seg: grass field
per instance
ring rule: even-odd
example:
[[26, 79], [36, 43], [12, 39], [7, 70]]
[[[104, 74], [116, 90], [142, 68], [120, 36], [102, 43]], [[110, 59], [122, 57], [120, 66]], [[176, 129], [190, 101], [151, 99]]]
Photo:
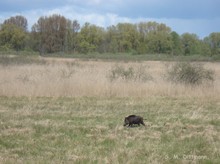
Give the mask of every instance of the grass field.
[[[196, 87], [192, 87], [174, 84], [167, 81], [165, 77], [167, 67], [173, 63], [156, 61], [142, 62], [87, 61], [67, 59], [48, 59], [44, 61], [13, 62], [9, 60], [7, 64], [0, 64], [0, 163], [117, 163], [220, 163], [220, 63], [204, 63], [205, 67], [215, 71], [215, 80], [212, 85], [206, 84]], [[136, 75], [142, 73], [150, 77], [145, 81], [138, 79], [128, 79], [118, 78], [113, 81], [108, 77], [118, 65], [126, 69], [133, 68]], [[124, 117], [131, 114], [135, 114], [143, 116], [146, 126], [129, 128], [123, 126]]]
[[[203, 99], [173, 98], [160, 97], [140, 98], [53, 98], [12, 98], [0, 97], [0, 104], [1, 131], [0, 142], [0, 163], [172, 163], [220, 163], [220, 122], [219, 117], [220, 105], [219, 101], [212, 101]], [[145, 118], [146, 127], [143, 126], [131, 128], [123, 127], [123, 121], [124, 117], [132, 113], [140, 115]]]

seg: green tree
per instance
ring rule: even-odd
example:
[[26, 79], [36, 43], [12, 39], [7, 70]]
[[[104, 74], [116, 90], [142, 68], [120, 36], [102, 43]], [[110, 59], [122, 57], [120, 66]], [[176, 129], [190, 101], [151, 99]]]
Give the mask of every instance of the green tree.
[[199, 54], [205, 56], [211, 56], [212, 54], [211, 50], [211, 46], [206, 42], [205, 42], [204, 38], [203, 40], [199, 40], [199, 50], [200, 50]]
[[74, 52], [76, 51], [77, 47], [77, 36], [79, 32], [80, 28], [80, 25], [77, 20], [74, 20], [72, 23], [72, 39], [71, 44], [72, 42], [72, 48]]
[[181, 35], [181, 39], [184, 56], [185, 55], [200, 54], [199, 40], [197, 35], [195, 34], [185, 33]]
[[111, 52], [115, 53], [119, 52], [119, 37], [118, 32], [116, 26], [112, 25], [112, 26], [107, 27], [107, 31], [105, 37], [106, 50], [107, 52]]
[[118, 37], [117, 37], [119, 45], [119, 51], [122, 52], [128, 52], [132, 50], [136, 50], [138, 46], [139, 43], [138, 38], [138, 34], [137, 29], [135, 25], [130, 23], [119, 23], [118, 25], [117, 23], [116, 29], [117, 27], [117, 31]]
[[172, 47], [172, 39], [170, 33], [171, 33], [171, 29], [164, 24], [161, 23], [161, 24], [154, 22], [148, 22], [146, 28], [147, 26], [147, 32], [146, 41], [148, 48], [148, 53], [158, 53], [156, 54], [165, 53], [171, 53]]
[[77, 37], [77, 47], [79, 51], [79, 52], [83, 53], [94, 52], [99, 52], [101, 46], [104, 40], [104, 36], [105, 32], [104, 28], [102, 28], [98, 26], [89, 24], [90, 23], [85, 23], [83, 27], [81, 29]]
[[37, 23], [32, 26], [32, 31], [34, 39], [38, 39], [37, 44], [39, 45], [38, 47], [40, 52], [43, 53], [47, 52], [50, 53], [62, 51], [65, 51], [66, 36], [67, 26], [67, 21], [65, 17], [63, 16], [58, 15], [54, 14], [54, 15], [47, 17], [41, 17], [39, 18]]
[[79, 32], [80, 28], [80, 25], [77, 20], [72, 21], [67, 19], [67, 28], [66, 32], [65, 45], [65, 51], [70, 51], [68, 52], [72, 51], [73, 53], [76, 52], [77, 46], [77, 36]]
[[211, 48], [211, 54], [214, 55], [219, 55], [220, 53], [220, 32], [216, 32], [212, 33], [207, 37], [204, 39], [204, 42], [208, 44]]
[[170, 34], [171, 33], [171, 29], [167, 26], [165, 24], [154, 22], [139, 22], [141, 23], [137, 24], [137, 30], [139, 34], [139, 43], [137, 49], [138, 52], [141, 53], [171, 53], [172, 45], [172, 38]]
[[137, 24], [137, 30], [139, 35], [138, 39], [139, 37], [139, 43], [137, 48], [137, 52], [140, 54], [143, 54], [148, 52], [147, 40], [147, 36], [149, 32], [149, 28], [148, 27], [149, 23], [145, 22], [141, 22]]
[[179, 34], [174, 31], [172, 33], [171, 31], [172, 45], [172, 49], [171, 53], [174, 55], [178, 55], [182, 53], [181, 40], [180, 36], [179, 35]]
[[22, 50], [25, 48], [26, 38], [26, 33], [21, 28], [16, 26], [17, 25], [11, 24], [3, 24], [0, 31], [0, 41], [1, 49], [7, 50], [8, 49], [13, 49], [17, 51]]
[[18, 15], [17, 16], [11, 17], [10, 18], [5, 20], [3, 24], [12, 24], [20, 28], [24, 31], [27, 31], [28, 24], [27, 20], [24, 16]]
[[162, 32], [151, 33], [153, 32], [149, 33], [148, 38], [148, 49], [150, 53], [155, 53], [159, 54], [164, 53], [170, 53], [172, 48], [172, 42], [171, 38], [169, 34]]

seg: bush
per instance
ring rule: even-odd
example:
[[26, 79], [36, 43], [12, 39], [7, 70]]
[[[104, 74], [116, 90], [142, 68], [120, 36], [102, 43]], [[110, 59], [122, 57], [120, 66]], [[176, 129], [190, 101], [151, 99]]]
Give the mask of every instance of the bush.
[[115, 66], [110, 71], [109, 76], [108, 76], [111, 81], [118, 80], [116, 79], [121, 79], [125, 81], [138, 81], [145, 82], [149, 80], [151, 80], [153, 79], [152, 76], [147, 73], [146, 68], [147, 67], [143, 66], [142, 65], [135, 69], [136, 68], [131, 67], [125, 68], [122, 66], [117, 65]]
[[121, 79], [126, 80], [132, 79], [134, 75], [134, 71], [132, 67], [130, 67], [127, 69], [124, 68], [124, 67], [116, 65], [110, 72], [110, 73], [109, 77], [111, 81], [121, 78]]
[[184, 62], [182, 63], [176, 63], [168, 69], [168, 80], [169, 80], [175, 83], [180, 83], [188, 85], [199, 85], [206, 82], [213, 82], [214, 80], [214, 71], [212, 70], [205, 69], [202, 64], [198, 63], [189, 63]]

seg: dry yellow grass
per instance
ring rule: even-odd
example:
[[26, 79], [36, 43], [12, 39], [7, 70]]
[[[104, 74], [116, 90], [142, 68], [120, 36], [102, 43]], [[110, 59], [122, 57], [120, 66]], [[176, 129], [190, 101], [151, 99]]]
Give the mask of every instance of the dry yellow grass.
[[[205, 67], [215, 71], [215, 80], [213, 85], [202, 85], [194, 88], [181, 85], [175, 85], [165, 80], [166, 66], [172, 63], [166, 62], [131, 62], [127, 63], [121, 62], [87, 61], [68, 59], [46, 59], [46, 64], [38, 63], [18, 65], [12, 64], [0, 65], [0, 163], [36, 163], [219, 163], [220, 147], [220, 120], [219, 116], [220, 106], [220, 63], [204, 63]], [[117, 65], [127, 68], [131, 67], [137, 69], [141, 66], [145, 67], [147, 72], [154, 80], [145, 81], [116, 79], [114, 82], [109, 79], [109, 74]], [[131, 128], [123, 127], [124, 117], [132, 114], [139, 114], [145, 118], [146, 126]]]
[[[41, 97], [45, 96], [50, 97], [62, 97], [97, 96], [101, 97], [105, 96], [130, 97], [163, 96], [179, 97], [177, 96], [196, 97], [204, 97], [219, 98], [220, 92], [220, 63], [204, 63], [205, 67], [214, 70], [215, 74], [215, 80], [213, 85], [203, 85], [194, 88], [181, 85], [175, 85], [165, 80], [164, 76], [166, 72], [166, 66], [170, 64], [169, 62], [150, 61], [142, 62], [130, 62], [126, 63], [122, 62], [86, 61], [83, 61], [71, 59], [47, 59], [47, 64], [39, 65], [41, 64], [33, 64], [0, 66], [0, 96], [22, 96], [35, 97], [39, 96]], [[131, 67], [136, 68], [141, 65], [145, 67], [147, 72], [154, 78], [146, 82], [117, 80], [112, 82], [109, 80], [108, 76], [110, 72], [117, 64], [126, 68]]]

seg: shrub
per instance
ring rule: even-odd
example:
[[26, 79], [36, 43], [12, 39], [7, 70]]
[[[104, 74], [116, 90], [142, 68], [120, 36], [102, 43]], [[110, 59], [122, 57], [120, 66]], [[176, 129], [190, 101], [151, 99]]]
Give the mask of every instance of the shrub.
[[143, 66], [142, 65], [137, 68], [136, 69], [130, 66], [131, 67], [126, 68], [122, 66], [117, 65], [115, 66], [110, 71], [109, 76], [108, 76], [111, 81], [118, 80], [116, 79], [121, 79], [127, 81], [138, 81], [145, 82], [149, 80], [151, 80], [153, 79], [152, 76], [147, 73], [146, 68], [147, 67]]
[[121, 66], [117, 65], [110, 71], [110, 73], [109, 77], [111, 81], [121, 78], [121, 79], [126, 80], [132, 79], [134, 75], [134, 69], [131, 67], [130, 67], [127, 69]]
[[188, 85], [199, 85], [206, 82], [213, 82], [214, 80], [214, 72], [213, 70], [205, 69], [202, 64], [198, 63], [195, 63], [183, 62], [181, 63], [176, 63], [169, 68], [168, 71], [168, 80], [169, 80], [175, 83], [180, 83]]

